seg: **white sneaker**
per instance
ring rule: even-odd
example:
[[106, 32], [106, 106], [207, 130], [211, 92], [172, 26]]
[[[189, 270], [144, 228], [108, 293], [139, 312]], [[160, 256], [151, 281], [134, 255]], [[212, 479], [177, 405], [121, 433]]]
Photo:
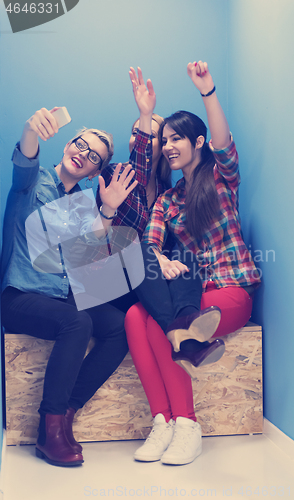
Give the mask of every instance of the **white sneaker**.
[[184, 417], [177, 417], [172, 442], [168, 448], [162, 456], [161, 461], [164, 464], [180, 465], [187, 464], [193, 461], [196, 457], [200, 455], [202, 451], [202, 444], [201, 440], [202, 438], [201, 427], [199, 423]]
[[140, 461], [144, 461], [148, 462], [160, 460], [164, 452], [168, 447], [172, 440], [175, 423], [172, 419], [167, 423], [164, 416], [160, 413], [155, 416], [153, 423], [153, 427], [150, 434], [143, 445], [137, 449], [134, 455], [134, 459]]

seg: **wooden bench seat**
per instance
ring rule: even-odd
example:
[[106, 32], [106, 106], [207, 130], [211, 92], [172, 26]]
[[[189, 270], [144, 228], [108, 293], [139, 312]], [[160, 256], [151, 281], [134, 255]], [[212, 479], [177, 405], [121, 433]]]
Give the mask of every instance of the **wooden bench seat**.
[[[199, 368], [199, 377], [193, 381], [194, 403], [197, 418], [202, 427], [203, 435], [222, 435], [262, 433], [263, 418], [262, 405], [262, 332], [260, 327], [249, 322], [245, 327], [223, 338], [226, 344], [225, 355], [216, 363]], [[152, 420], [148, 403], [145, 394], [129, 353], [120, 366], [89, 402], [77, 414], [74, 424], [74, 433], [79, 442], [137, 439], [145, 438], [149, 433]], [[7, 445], [32, 444], [36, 442], [39, 417], [38, 410], [42, 395], [44, 372], [54, 342], [37, 339], [26, 335], [5, 333], [7, 441]]]

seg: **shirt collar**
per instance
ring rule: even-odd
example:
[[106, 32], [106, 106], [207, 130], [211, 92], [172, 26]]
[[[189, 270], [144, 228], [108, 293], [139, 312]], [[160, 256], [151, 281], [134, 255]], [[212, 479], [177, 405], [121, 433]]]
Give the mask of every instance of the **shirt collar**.
[[68, 194], [72, 194], [81, 191], [81, 189], [78, 183], [68, 192], [65, 191], [65, 188], [63, 183], [58, 175], [56, 171], [56, 165], [53, 167], [49, 168], [50, 173], [52, 176], [54, 182], [57, 189], [63, 193], [64, 195]]
[[185, 178], [183, 177], [176, 183], [175, 188], [179, 193], [179, 194], [185, 191]]

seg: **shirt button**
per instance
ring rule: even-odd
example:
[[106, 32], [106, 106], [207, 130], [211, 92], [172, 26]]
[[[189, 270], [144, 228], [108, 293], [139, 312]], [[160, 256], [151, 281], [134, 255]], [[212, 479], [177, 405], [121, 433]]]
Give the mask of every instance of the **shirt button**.
[[148, 144], [152, 143], [151, 142], [151, 140], [148, 140]]
[[148, 157], [146, 160], [146, 163], [150, 162], [149, 161]]
[[64, 225], [67, 225], [66, 221], [65, 223], [64, 221]]

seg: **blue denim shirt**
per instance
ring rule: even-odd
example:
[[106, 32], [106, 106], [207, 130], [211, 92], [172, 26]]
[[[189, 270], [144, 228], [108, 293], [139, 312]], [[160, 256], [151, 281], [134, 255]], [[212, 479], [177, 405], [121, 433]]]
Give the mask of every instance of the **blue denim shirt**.
[[[34, 292], [57, 298], [67, 298], [69, 291], [69, 281], [64, 264], [61, 247], [58, 243], [50, 252], [57, 252], [54, 257], [59, 266], [60, 272], [39, 272], [32, 264], [27, 243], [26, 230], [26, 219], [37, 210], [44, 212], [47, 208], [56, 206], [51, 215], [54, 219], [55, 231], [60, 225], [60, 235], [65, 228], [74, 235], [79, 234], [89, 238], [89, 243], [105, 244], [105, 239], [98, 240], [92, 233], [92, 224], [94, 220], [93, 210], [89, 210], [91, 203], [89, 198], [89, 204], [85, 207], [83, 192], [77, 184], [68, 194], [54, 167], [47, 169], [39, 166], [39, 153], [34, 159], [29, 159], [22, 154], [17, 143], [12, 159], [14, 165], [12, 186], [8, 196], [4, 219], [2, 260], [1, 264], [2, 292], [6, 287], [11, 286], [26, 292]], [[69, 210], [62, 210], [58, 207], [67, 205], [50, 203], [72, 193], [76, 193], [74, 197], [74, 206], [70, 206], [69, 200]]]

